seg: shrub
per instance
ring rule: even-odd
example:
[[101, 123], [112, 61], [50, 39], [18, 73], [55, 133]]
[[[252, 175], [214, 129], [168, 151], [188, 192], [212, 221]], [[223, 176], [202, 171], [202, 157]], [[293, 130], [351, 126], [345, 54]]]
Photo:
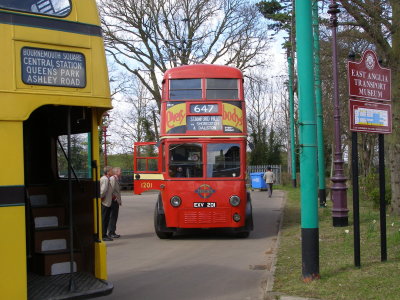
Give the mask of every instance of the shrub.
[[[374, 207], [378, 209], [380, 201], [379, 177], [379, 173], [370, 173], [364, 177], [360, 177], [360, 200], [365, 201], [372, 202]], [[388, 206], [391, 202], [391, 187], [389, 178], [386, 174], [385, 179], [386, 179], [385, 186], [386, 191], [385, 196], [385, 202]]]

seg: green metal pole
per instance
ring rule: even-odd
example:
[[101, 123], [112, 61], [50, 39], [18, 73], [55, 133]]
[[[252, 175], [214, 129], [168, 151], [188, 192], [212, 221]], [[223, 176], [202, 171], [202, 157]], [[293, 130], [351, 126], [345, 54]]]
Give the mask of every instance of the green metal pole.
[[313, 30], [314, 50], [314, 64], [315, 86], [315, 96], [317, 116], [317, 132], [318, 154], [318, 167], [319, 189], [319, 201], [320, 207], [326, 207], [326, 196], [325, 173], [325, 160], [324, 147], [323, 124], [323, 118], [322, 95], [321, 89], [320, 68], [320, 55], [319, 32], [318, 7], [318, 0], [313, 0], [312, 17]]
[[294, 115], [294, 103], [293, 82], [293, 58], [289, 56], [288, 58], [288, 62], [289, 84], [289, 101], [290, 101], [289, 105], [290, 121], [291, 143], [291, 163], [292, 177], [292, 181], [293, 187], [297, 187], [296, 176], [296, 163], [295, 142], [296, 144], [295, 137]]
[[302, 271], [303, 281], [308, 282], [320, 278], [319, 271], [319, 240], [318, 217], [317, 174], [316, 118], [315, 103], [313, 61], [313, 44], [312, 21], [312, 0], [296, 0], [296, 30], [298, 71], [299, 85], [299, 126], [300, 148], [300, 174], [301, 196], [301, 225], [302, 247]]

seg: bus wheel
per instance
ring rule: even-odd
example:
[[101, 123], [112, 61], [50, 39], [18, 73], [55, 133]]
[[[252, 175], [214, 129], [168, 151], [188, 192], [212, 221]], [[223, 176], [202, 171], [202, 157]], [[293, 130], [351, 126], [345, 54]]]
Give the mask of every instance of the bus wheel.
[[156, 204], [154, 214], [154, 222], [155, 232], [159, 239], [168, 239], [172, 237], [173, 236], [173, 232], [168, 232], [162, 231], [162, 228], [166, 228], [166, 226], [165, 215], [160, 213], [158, 208], [159, 206], [159, 200]]
[[252, 211], [252, 207], [251, 196], [249, 192], [247, 194], [246, 214], [246, 220], [245, 227], [249, 233], [251, 231], [254, 229], [253, 216]]

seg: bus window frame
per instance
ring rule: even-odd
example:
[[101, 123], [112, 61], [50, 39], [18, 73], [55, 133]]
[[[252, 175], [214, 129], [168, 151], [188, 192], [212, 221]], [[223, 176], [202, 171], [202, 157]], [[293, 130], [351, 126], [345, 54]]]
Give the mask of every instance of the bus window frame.
[[[227, 177], [210, 177], [206, 174], [208, 174], [208, 146], [218, 144], [226, 144], [221, 141], [204, 141], [192, 140], [182, 141], [174, 140], [166, 143], [165, 148], [166, 154], [164, 162], [165, 162], [167, 171], [166, 173], [169, 179], [178, 180], [193, 180], [197, 181], [206, 180], [242, 180], [245, 175], [245, 170], [242, 166], [245, 154], [246, 143], [242, 141], [238, 140], [230, 140], [229, 144], [235, 144], [239, 146], [239, 165], [240, 171], [238, 175], [234, 177], [233, 176]], [[178, 144], [197, 144], [201, 145], [201, 153], [202, 161], [201, 159], [202, 171], [202, 177], [179, 177], [171, 176], [169, 171], [171, 167], [170, 148], [171, 145], [175, 145]]]
[[[72, 13], [73, 7], [72, 0], [65, 0], [69, 2], [69, 9], [67, 14], [60, 15], [56, 14], [52, 14], [46, 13], [36, 12], [31, 10], [27, 10], [10, 7], [7, 7], [6, 5], [2, 5], [0, 2], [0, 10], [7, 10], [20, 13], [29, 14], [40, 16], [44, 16], [52, 18], [56, 18], [63, 19], [68, 17]], [[50, 2], [52, 1], [50, 0], [49, 0]]]
[[[204, 99], [204, 79], [202, 78], [176, 78], [174, 79], [169, 79], [168, 82], [168, 92], [167, 96], [169, 100], [176, 101], [200, 101]], [[171, 98], [171, 94], [172, 88], [171, 89], [172, 83], [172, 81], [182, 81], [184, 80], [199, 80], [200, 82], [200, 88], [194, 88], [178, 89], [174, 89], [174, 91], [179, 90], [193, 91], [197, 91], [200, 90], [200, 98], [195, 98], [197, 99], [191, 98], [178, 98], [180, 99], [175, 98]]]
[[[68, 179], [64, 176], [60, 176], [61, 174], [60, 166], [60, 162], [58, 154], [58, 149], [59, 149], [63, 152], [68, 150], [64, 148], [62, 144], [60, 145], [58, 141], [62, 142], [61, 141], [60, 137], [64, 137], [68, 135], [64, 134], [60, 134], [62, 135], [56, 135], [55, 139], [56, 139], [55, 145], [56, 149], [56, 157], [55, 155], [56, 161], [55, 167], [56, 169], [56, 174], [57, 178], [63, 180]], [[72, 173], [73, 177], [76, 175], [79, 180], [91, 180], [93, 179], [92, 168], [89, 164], [86, 170], [85, 171], [88, 176], [81, 177], [80, 174], [84, 171], [79, 171], [75, 169], [71, 162], [72, 169], [74, 170], [75, 175], [73, 174]], [[92, 137], [91, 135], [90, 138], [91, 140], [90, 145], [88, 142], [86, 149], [85, 149], [87, 153], [86, 157], [86, 161], [88, 164], [88, 158], [91, 157], [93, 148]], [[71, 136], [78, 135], [87, 134], [91, 134], [90, 130], [89, 132], [84, 132], [72, 133]], [[62, 155], [60, 156], [67, 161], [66, 162], [68, 163], [68, 159]]]
[[[240, 80], [236, 78], [212, 78], [206, 77], [208, 78], [204, 78], [204, 86], [205, 100], [210, 101], [220, 100], [227, 101], [240, 101]], [[236, 89], [228, 88], [208, 88], [209, 83], [207, 82], [210, 80], [229, 80], [236, 81]], [[236, 91], [236, 97], [238, 98], [208, 98], [207, 95], [209, 90], [212, 91], [217, 91], [221, 90], [225, 91], [229, 91], [233, 90]]]
[[[240, 178], [243, 172], [242, 169], [242, 159], [243, 161], [242, 152], [243, 145], [239, 141], [226, 143], [221, 142], [214, 141], [210, 142], [207, 142], [205, 149], [206, 162], [205, 167], [205, 178], [207, 179], [211, 179], [215, 180], [216, 178], [219, 179], [225, 179]], [[208, 176], [209, 166], [208, 158], [209, 150], [209, 146], [212, 145], [218, 145], [221, 144], [227, 145], [228, 144], [233, 145], [237, 145], [239, 148], [239, 174], [236, 176], [224, 176], [226, 177], [220, 176]], [[213, 166], [216, 164], [214, 163], [211, 165]], [[211, 173], [214, 171], [210, 169]]]
[[[169, 178], [174, 180], [177, 179], [179, 180], [183, 179], [190, 180], [204, 180], [205, 176], [204, 165], [205, 167], [205, 162], [204, 151], [205, 143], [194, 140], [190, 141], [182, 141], [180, 142], [176, 141], [172, 141], [167, 144], [165, 148], [166, 153], [167, 153], [165, 161], [166, 163], [168, 172], [167, 173]], [[171, 164], [171, 151], [170, 147], [173, 145], [182, 145], [180, 144], [191, 145], [197, 145], [201, 147], [200, 158], [200, 164], [202, 169], [201, 171], [202, 175], [198, 177], [187, 176], [181, 177], [176, 177], [171, 175], [172, 169], [171, 171], [171, 166], [176, 168], [180, 166], [181, 165], [175, 165]], [[187, 163], [185, 168], [184, 170], [188, 170], [189, 163]], [[189, 160], [186, 160], [186, 162], [189, 162]], [[193, 167], [196, 164], [192, 164]]]
[[161, 170], [164, 174], [166, 171], [166, 167], [165, 150], [166, 148], [165, 143], [162, 143], [161, 146], [161, 152], [162, 150], [161, 157]]
[[[162, 156], [160, 156], [161, 152], [160, 147], [156, 142], [136, 142], [134, 146], [134, 169], [136, 173], [145, 173], [158, 174], [162, 172], [162, 166], [160, 165], [162, 160]], [[138, 148], [143, 146], [153, 146], [158, 149], [156, 150], [158, 151], [157, 156], [138, 156]], [[149, 170], [149, 165], [148, 161], [151, 160], [156, 160], [157, 162], [157, 170]], [[138, 159], [145, 160], [145, 164], [146, 168], [145, 170], [139, 170], [138, 167]]]
[[[244, 79], [238, 78], [229, 78], [203, 77], [201, 78], [172, 78], [164, 79], [162, 83], [162, 101], [177, 101], [194, 102], [205, 101], [203, 102], [214, 101], [244, 101], [243, 88]], [[184, 80], [187, 79], [200, 79], [201, 83], [201, 95], [202, 93], [201, 99], [195, 99], [191, 98], [187, 99], [173, 99], [169, 96], [171, 96], [171, 81], [178, 80]], [[207, 80], [210, 79], [229, 79], [236, 80], [237, 84], [237, 89], [235, 89], [237, 92], [237, 99], [227, 98], [215, 98], [211, 99], [207, 98]], [[226, 88], [226, 89], [220, 88], [222, 89], [211, 89], [214, 90], [234, 90]]]

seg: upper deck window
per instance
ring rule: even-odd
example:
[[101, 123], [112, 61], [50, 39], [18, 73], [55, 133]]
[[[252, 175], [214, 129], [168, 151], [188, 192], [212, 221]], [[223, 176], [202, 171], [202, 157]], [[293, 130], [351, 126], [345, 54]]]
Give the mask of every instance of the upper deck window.
[[201, 80], [202, 79], [173, 79], [175, 80], [170, 80], [170, 99], [173, 100], [197, 100], [202, 99]]
[[0, 0], [0, 7], [2, 8], [30, 12], [48, 15], [55, 16], [65, 16], [69, 14], [71, 10], [71, 5], [69, 0]]
[[236, 79], [207, 79], [207, 85], [206, 98], [209, 99], [224, 99], [237, 100], [238, 98], [238, 80]]

